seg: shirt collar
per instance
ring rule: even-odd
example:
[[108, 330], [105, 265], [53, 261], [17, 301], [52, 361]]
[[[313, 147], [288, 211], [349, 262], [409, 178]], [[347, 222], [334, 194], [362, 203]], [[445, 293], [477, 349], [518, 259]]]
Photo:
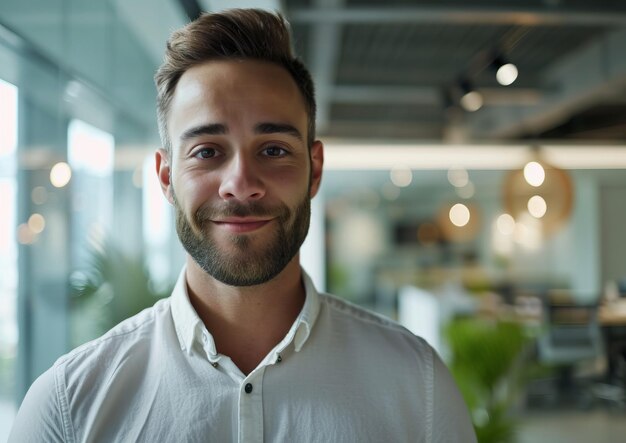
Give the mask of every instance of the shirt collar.
[[[303, 308], [291, 329], [295, 329], [294, 337], [293, 339], [296, 352], [299, 352], [310, 335], [318, 315], [320, 307], [319, 293], [317, 291], [309, 275], [302, 269], [302, 277], [305, 290], [305, 302]], [[291, 335], [288, 332], [286, 339]]]
[[[207, 330], [189, 300], [186, 281], [186, 267], [183, 267], [171, 296], [171, 308], [174, 325], [181, 349], [191, 355], [196, 342], [208, 352], [209, 360], [213, 361], [217, 356], [216, 346], [212, 336]], [[295, 351], [299, 352], [309, 337], [318, 315], [320, 307], [319, 294], [307, 273], [302, 269], [302, 278], [305, 291], [305, 302], [303, 308], [285, 337], [275, 348], [274, 353], [280, 353], [293, 342]]]
[[172, 315], [177, 336], [182, 350], [190, 354], [192, 353], [194, 342], [201, 334], [201, 330], [203, 325], [189, 299], [186, 281], [186, 267], [183, 267], [176, 284], [172, 292], [171, 301], [171, 305]]

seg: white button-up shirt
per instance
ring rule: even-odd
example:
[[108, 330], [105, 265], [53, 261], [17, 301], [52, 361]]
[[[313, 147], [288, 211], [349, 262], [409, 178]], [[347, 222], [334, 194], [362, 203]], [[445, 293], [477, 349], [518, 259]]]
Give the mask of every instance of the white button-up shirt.
[[86, 344], [65, 355], [33, 383], [18, 413], [9, 441], [18, 443], [35, 442], [330, 442], [475, 442], [475, 437], [466, 408], [447, 369], [429, 345], [395, 323], [326, 294], [318, 294], [308, 276], [303, 276], [306, 295], [304, 307], [288, 333], [247, 377], [233, 363], [229, 357], [218, 353], [214, 341], [189, 302], [184, 270], [171, 296], [118, 325], [102, 337]]

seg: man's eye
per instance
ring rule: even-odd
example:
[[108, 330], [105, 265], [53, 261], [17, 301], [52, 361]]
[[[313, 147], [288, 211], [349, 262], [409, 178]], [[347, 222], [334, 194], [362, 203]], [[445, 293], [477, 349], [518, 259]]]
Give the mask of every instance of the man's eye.
[[216, 156], [217, 152], [214, 148], [202, 148], [196, 152], [194, 156], [198, 158], [205, 159], [207, 159], [212, 158]]
[[270, 147], [266, 147], [263, 151], [267, 156], [272, 157], [278, 157], [283, 156], [287, 154], [287, 150], [278, 146], [268, 146]]

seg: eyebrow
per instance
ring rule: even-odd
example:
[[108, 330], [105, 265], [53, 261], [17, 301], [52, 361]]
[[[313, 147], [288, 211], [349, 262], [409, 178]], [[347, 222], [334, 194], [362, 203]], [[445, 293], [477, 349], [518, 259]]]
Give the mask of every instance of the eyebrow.
[[180, 137], [180, 141], [186, 141], [202, 135], [222, 135], [227, 133], [227, 128], [224, 124], [215, 123], [213, 124], [209, 124], [193, 127], [185, 131]]
[[303, 139], [302, 135], [298, 129], [293, 126], [289, 124], [277, 123], [260, 123], [255, 126], [254, 132], [257, 134], [274, 134], [278, 133], [285, 134], [292, 136], [302, 141]]

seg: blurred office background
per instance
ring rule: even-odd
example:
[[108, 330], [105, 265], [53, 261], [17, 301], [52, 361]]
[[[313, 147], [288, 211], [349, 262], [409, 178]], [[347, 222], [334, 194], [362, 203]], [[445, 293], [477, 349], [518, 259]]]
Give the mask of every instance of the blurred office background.
[[31, 382], [63, 354], [166, 295], [182, 264], [183, 254], [175, 236], [171, 212], [160, 193], [154, 172], [153, 153], [158, 146], [153, 79], [169, 33], [204, 11], [251, 5], [282, 11], [292, 24], [296, 50], [311, 69], [317, 85], [319, 137], [326, 143], [326, 170], [320, 195], [314, 200], [311, 232], [303, 251], [303, 263], [320, 288], [394, 318], [430, 341], [448, 362], [461, 386], [482, 441], [618, 442], [625, 434], [626, 333], [626, 3], [616, 0], [521, 0], [509, 1], [307, 0], [259, 1], [165, 0], [0, 0], [0, 442], [6, 438], [16, 410]]

